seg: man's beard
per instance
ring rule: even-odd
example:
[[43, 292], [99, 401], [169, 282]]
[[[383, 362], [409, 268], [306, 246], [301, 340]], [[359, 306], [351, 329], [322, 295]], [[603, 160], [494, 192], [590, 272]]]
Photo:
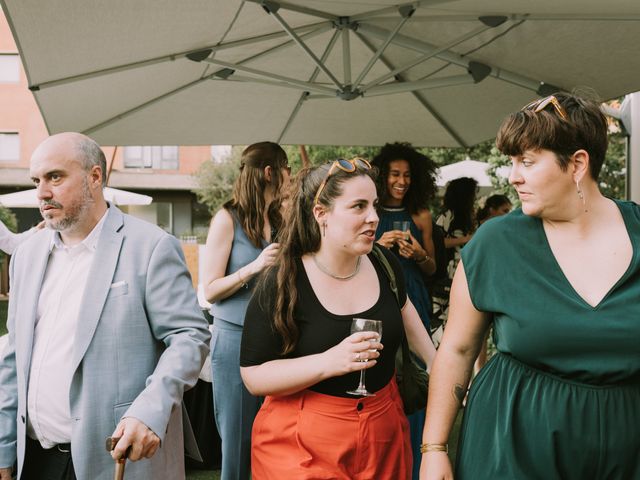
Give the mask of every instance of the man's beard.
[[[45, 221], [47, 227], [60, 232], [64, 231], [73, 230], [80, 220], [84, 218], [86, 212], [90, 209], [94, 202], [90, 189], [88, 180], [83, 178], [81, 197], [80, 199], [70, 206], [64, 217], [59, 220], [47, 219], [45, 213]], [[53, 201], [44, 201], [43, 206], [48, 204], [60, 209], [64, 207], [57, 202]]]

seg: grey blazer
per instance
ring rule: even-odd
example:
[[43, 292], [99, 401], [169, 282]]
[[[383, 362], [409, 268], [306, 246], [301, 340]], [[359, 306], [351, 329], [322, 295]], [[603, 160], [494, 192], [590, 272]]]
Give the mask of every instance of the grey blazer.
[[[69, 396], [71, 415], [74, 421], [71, 444], [74, 467], [78, 480], [112, 480], [114, 463], [103, 445], [123, 416], [135, 417], [152, 429], [161, 439], [161, 446], [152, 458], [128, 463], [126, 479], [184, 479], [183, 422], [181, 403], [184, 390], [194, 385], [208, 350], [210, 334], [198, 305], [179, 242], [156, 226], [127, 215], [110, 205], [99, 240], [80, 310], [73, 355], [74, 371]], [[12, 259], [10, 273], [11, 283], [8, 322], [9, 342], [0, 355], [0, 466], [11, 465], [17, 458], [18, 470], [22, 469], [25, 448], [28, 383], [37, 303], [48, 259], [52, 230], [44, 229], [19, 246]]]

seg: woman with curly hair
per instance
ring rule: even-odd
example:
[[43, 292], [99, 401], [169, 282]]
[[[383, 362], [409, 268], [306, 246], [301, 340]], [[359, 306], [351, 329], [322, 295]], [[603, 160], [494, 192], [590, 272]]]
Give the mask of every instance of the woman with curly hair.
[[[409, 143], [386, 143], [377, 156], [373, 159], [373, 163], [380, 171], [377, 181], [377, 187], [380, 204], [378, 211], [380, 219], [376, 232], [377, 242], [395, 253], [402, 268], [408, 296], [416, 308], [425, 327], [429, 330], [431, 306], [430, 296], [423, 280], [423, 275], [432, 275], [436, 270], [436, 265], [432, 235], [432, 216], [427, 207], [430, 200], [434, 197], [436, 189], [435, 178], [436, 165], [433, 161], [413, 148]], [[424, 409], [408, 416], [411, 429], [411, 440], [414, 459], [413, 479], [417, 479], [419, 472], [420, 446], [425, 413]]]
[[[435, 178], [436, 165], [433, 161], [413, 148], [409, 143], [386, 144], [372, 162], [380, 172], [376, 183], [380, 202], [378, 212], [380, 219], [376, 233], [377, 242], [396, 253], [403, 268], [409, 296], [419, 312], [425, 326], [429, 325], [429, 297], [422, 279], [423, 274], [429, 275], [435, 272], [436, 266], [432, 236], [432, 217], [428, 207], [429, 201], [434, 197], [436, 189]], [[393, 228], [406, 221], [407, 230]]]

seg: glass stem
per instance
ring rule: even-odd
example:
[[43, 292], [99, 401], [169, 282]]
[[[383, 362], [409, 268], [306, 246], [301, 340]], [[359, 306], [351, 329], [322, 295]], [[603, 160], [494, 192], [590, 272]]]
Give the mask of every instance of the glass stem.
[[365, 383], [365, 370], [363, 369], [364, 370], [360, 370], [360, 378], [359, 383], [358, 390], [362, 390], [360, 391], [366, 390]]

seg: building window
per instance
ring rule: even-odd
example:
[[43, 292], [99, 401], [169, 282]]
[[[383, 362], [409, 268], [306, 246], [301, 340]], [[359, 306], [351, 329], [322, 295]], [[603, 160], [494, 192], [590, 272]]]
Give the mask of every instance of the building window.
[[8, 132], [4, 133], [0, 132], [0, 161], [11, 162], [15, 162], [19, 161], [20, 157], [20, 143], [19, 134], [15, 132]]
[[179, 158], [177, 146], [128, 146], [124, 148], [124, 168], [146, 168], [162, 170], [179, 170]]
[[16, 54], [0, 54], [0, 82], [7, 83], [18, 83], [20, 80], [20, 65], [19, 56]]

